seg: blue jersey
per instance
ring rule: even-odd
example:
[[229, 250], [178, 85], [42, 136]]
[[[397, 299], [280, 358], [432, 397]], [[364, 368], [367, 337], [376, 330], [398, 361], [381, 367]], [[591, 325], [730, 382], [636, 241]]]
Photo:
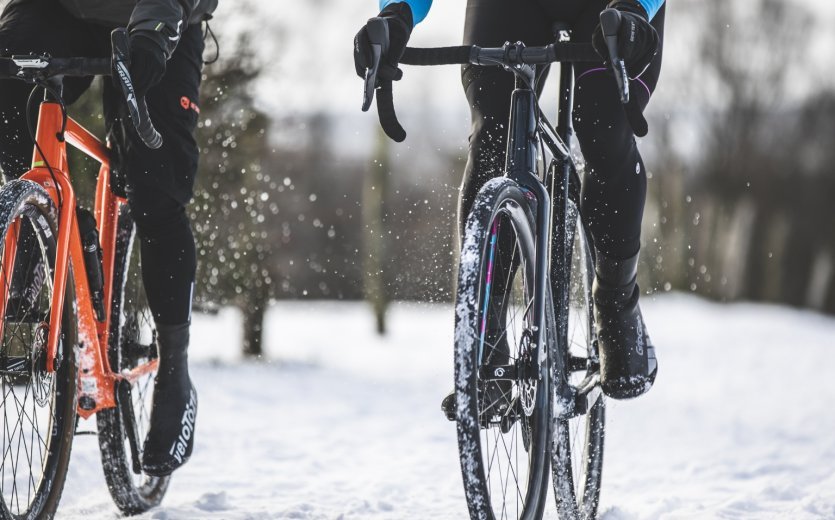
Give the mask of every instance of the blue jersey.
[[[432, 4], [432, 0], [379, 0], [381, 9], [390, 4], [394, 3], [405, 2], [411, 7], [415, 25], [425, 18]], [[665, 1], [666, 0], [638, 0], [649, 16], [650, 20], [653, 18]]]

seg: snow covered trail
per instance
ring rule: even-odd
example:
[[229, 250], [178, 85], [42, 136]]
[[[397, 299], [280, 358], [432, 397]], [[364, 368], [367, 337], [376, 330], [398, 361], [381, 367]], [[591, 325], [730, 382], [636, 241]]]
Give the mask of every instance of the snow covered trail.
[[[457, 519], [467, 517], [457, 461], [454, 427], [439, 413], [439, 400], [451, 387], [452, 312], [449, 306], [396, 305], [390, 316], [391, 335], [383, 341], [373, 334], [370, 313], [362, 304], [281, 303], [269, 313], [266, 349], [274, 363], [241, 362], [237, 354], [239, 317], [233, 310], [195, 319], [194, 378], [200, 393], [197, 447], [192, 461], [176, 474], [163, 506], [140, 517], [144, 519]], [[665, 295], [645, 304], [648, 325], [659, 348], [660, 376], [651, 394], [633, 402], [609, 403], [601, 517], [608, 520], [656, 518], [835, 518], [835, 331], [835, 320], [782, 308], [748, 305], [723, 306], [680, 295]], [[95, 437], [77, 437], [59, 518], [109, 519], [119, 517], [103, 483]], [[551, 507], [547, 518], [557, 517]]]

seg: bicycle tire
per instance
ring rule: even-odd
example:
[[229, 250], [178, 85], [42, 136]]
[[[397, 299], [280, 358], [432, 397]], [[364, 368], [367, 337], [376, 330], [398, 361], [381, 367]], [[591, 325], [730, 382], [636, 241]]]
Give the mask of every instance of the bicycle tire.
[[[556, 235], [566, 238], [566, 256], [552, 273], [553, 278], [561, 277], [555, 291], [558, 295], [555, 305], [559, 340], [550, 346], [561, 350], [551, 354], [552, 360], [559, 356], [567, 362], [554, 365], [553, 381], [564, 381], [575, 388], [599, 371], [599, 366], [591, 291], [594, 273], [593, 247], [579, 209], [579, 181], [576, 176], [572, 176], [567, 212], [555, 226], [561, 226]], [[560, 415], [565, 408], [554, 398], [554, 413], [552, 417], [552, 479], [559, 517], [564, 520], [588, 520], [596, 518], [602, 480], [603, 450], [605, 434], [605, 400], [601, 392], [596, 392], [588, 407], [578, 415], [566, 419]], [[565, 367], [564, 372], [558, 374], [559, 367]]]
[[[41, 186], [31, 181], [13, 180], [0, 189], [0, 266], [5, 253], [5, 239], [17, 222], [18, 244], [26, 233], [30, 233], [32, 249], [18, 248], [14, 271], [24, 267], [21, 279], [7, 273], [0, 267], [0, 283], [10, 283], [9, 293], [22, 287], [33, 296], [12, 301], [8, 300], [5, 314], [0, 317], [4, 325], [0, 348], [0, 360], [3, 366], [0, 383], [3, 394], [2, 414], [3, 418], [2, 451], [0, 467], [0, 516], [4, 519], [35, 519], [52, 518], [58, 506], [66, 478], [75, 427], [77, 406], [77, 368], [74, 348], [77, 341], [74, 307], [74, 289], [72, 271], [66, 281], [57, 368], [54, 372], [47, 372], [45, 350], [52, 301], [55, 259], [57, 255], [57, 213], [50, 197]], [[27, 487], [26, 498], [22, 500], [21, 484], [21, 446], [29, 464], [27, 477], [23, 479]], [[13, 370], [24, 359], [30, 360], [25, 370]], [[16, 425], [9, 425], [10, 412], [18, 414]], [[26, 436], [33, 446], [26, 447]], [[21, 386], [23, 395], [17, 395]]]
[[[455, 405], [460, 461], [470, 518], [484, 520], [507, 518], [537, 519], [543, 515], [547, 494], [550, 436], [550, 398], [553, 392], [547, 358], [531, 351], [529, 341], [533, 323], [531, 306], [535, 259], [534, 252], [535, 228], [530, 194], [509, 178], [502, 177], [489, 180], [478, 193], [466, 224], [459, 271], [455, 308]], [[482, 375], [496, 369], [484, 364], [493, 355], [516, 367], [514, 379], [502, 388], [500, 383], [487, 381]], [[512, 474], [516, 489], [509, 505], [507, 485], [501, 487], [501, 478], [508, 484], [514, 456], [518, 466], [521, 440], [522, 462], [527, 458], [527, 468], [517, 467]], [[546, 335], [555, 333], [553, 314], [546, 312]], [[499, 386], [498, 398], [493, 403], [490, 384]], [[494, 464], [498, 468], [500, 493], [496, 493]], [[509, 315], [510, 308], [522, 309], [521, 319], [516, 323], [517, 314]], [[507, 277], [504, 284], [491, 284], [494, 278]], [[493, 323], [505, 329], [487, 331]], [[498, 304], [496, 312], [490, 306], [490, 298]], [[516, 307], [514, 291], [523, 302]], [[509, 433], [512, 448], [508, 448], [505, 438]], [[498, 450], [501, 438], [505, 454]], [[502, 475], [503, 461], [509, 470]], [[497, 286], [498, 291], [494, 298], [492, 292]], [[489, 450], [494, 441], [496, 450]], [[518, 264], [513, 260], [518, 253]]]
[[[157, 477], [144, 474], [135, 462], [141, 460], [141, 446], [148, 429], [155, 373], [151, 373], [141, 378], [117, 396], [120, 405], [97, 413], [98, 436], [104, 472], [111, 497], [121, 512], [127, 515], [140, 514], [160, 504], [168, 488], [171, 476]], [[134, 222], [130, 216], [127, 204], [123, 205], [118, 217], [113, 276], [113, 292], [111, 304], [111, 324], [108, 354], [111, 367], [116, 371], [133, 368], [138, 361], [146, 361], [150, 358], [135, 359], [127, 352], [134, 352], [138, 344], [152, 348], [149, 355], [153, 356], [155, 333], [152, 316], [148, 307], [141, 276], [141, 264], [138, 253], [140, 248], [133, 248], [136, 234]], [[132, 446], [128, 436], [128, 424], [136, 425], [136, 445]], [[122, 413], [131, 413], [130, 423]]]

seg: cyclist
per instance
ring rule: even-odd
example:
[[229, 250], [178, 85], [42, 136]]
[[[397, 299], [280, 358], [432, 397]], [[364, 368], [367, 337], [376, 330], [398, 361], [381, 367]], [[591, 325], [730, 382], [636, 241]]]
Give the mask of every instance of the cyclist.
[[[1, 55], [47, 53], [55, 57], [110, 57], [110, 30], [127, 25], [131, 43], [130, 70], [137, 97], [146, 97], [151, 118], [165, 141], [162, 147], [154, 151], [143, 146], [122, 114], [123, 106], [116, 89], [105, 81], [104, 110], [109, 138], [121, 144], [118, 168], [125, 175], [128, 204], [140, 238], [143, 280], [158, 332], [159, 368], [155, 384], [149, 432], [145, 440], [141, 462], [144, 473], [157, 476], [167, 475], [189, 460], [194, 445], [193, 422], [197, 404], [196, 393], [188, 374], [187, 353], [196, 262], [195, 243], [185, 209], [191, 198], [198, 159], [198, 148], [194, 136], [199, 110], [197, 102], [202, 70], [203, 37], [200, 22], [208, 19], [216, 7], [218, 0], [11, 0], [0, 16], [0, 51]], [[7, 181], [28, 170], [33, 148], [26, 122], [28, 87], [20, 81], [0, 81], [0, 166]], [[92, 78], [66, 78], [63, 98], [71, 104], [89, 87]], [[12, 281], [12, 296], [25, 299], [33, 296], [25, 287], [16, 290]], [[25, 252], [27, 240], [34, 242], [33, 236], [20, 238]]]
[[[529, 45], [545, 45], [554, 41], [553, 24], [558, 21], [571, 24], [574, 42], [592, 42], [602, 62], [575, 65], [574, 127], [588, 168], [583, 186], [582, 205], [594, 239], [597, 263], [593, 294], [600, 352], [602, 390], [611, 398], [633, 398], [650, 390], [657, 372], [655, 350], [646, 331], [638, 303], [640, 290], [636, 282], [642, 216], [646, 195], [646, 172], [625, 111], [641, 114], [655, 88], [660, 72], [665, 11], [664, 0], [614, 0], [607, 6], [619, 10], [622, 21], [618, 35], [618, 51], [626, 66], [631, 82], [632, 99], [625, 108], [620, 102], [614, 78], [605, 63], [608, 53], [599, 23], [599, 13], [607, 7], [606, 0], [468, 0], [464, 30], [464, 44], [497, 48], [507, 41], [523, 41]], [[465, 65], [462, 69], [462, 81], [472, 117], [469, 153], [459, 200], [459, 222], [462, 228], [477, 192], [488, 179], [503, 174], [510, 95], [514, 87], [514, 77], [499, 68]], [[398, 65], [414, 25], [426, 18], [432, 0], [381, 0], [379, 17], [387, 21], [388, 42], [384, 47], [378, 77], [390, 80], [400, 79]], [[373, 59], [366, 26], [354, 38], [354, 59], [357, 72], [362, 78]], [[443, 405], [448, 418], [455, 401], [448, 396]]]

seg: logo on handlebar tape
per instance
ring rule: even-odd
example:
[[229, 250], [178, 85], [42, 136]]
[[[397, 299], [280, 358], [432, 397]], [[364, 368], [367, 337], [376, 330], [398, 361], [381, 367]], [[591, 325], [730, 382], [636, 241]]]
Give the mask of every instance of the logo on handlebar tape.
[[180, 106], [185, 110], [192, 110], [198, 114], [201, 112], [198, 105], [192, 101], [186, 96], [182, 96], [180, 99]]
[[125, 100], [134, 108], [138, 111], [138, 105], [135, 96], [134, 90], [130, 76], [126, 66], [123, 61], [117, 61], [115, 65], [116, 70], [122, 82], [127, 88], [128, 92]]

